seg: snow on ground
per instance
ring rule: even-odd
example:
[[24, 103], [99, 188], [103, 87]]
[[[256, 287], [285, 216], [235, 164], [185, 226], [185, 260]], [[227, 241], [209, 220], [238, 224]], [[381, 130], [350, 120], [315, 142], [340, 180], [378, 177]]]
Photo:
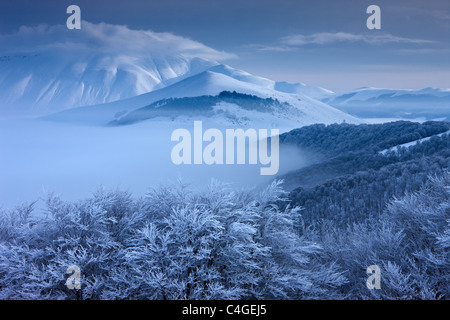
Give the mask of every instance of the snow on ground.
[[433, 137], [439, 137], [445, 135], [450, 134], [450, 130], [445, 132], [428, 137], [416, 140], [406, 143], [395, 146], [385, 150], [379, 151], [379, 153], [385, 155], [386, 153], [395, 151], [396, 152], [402, 148], [408, 148], [416, 145], [426, 141], [432, 138]]
[[[427, 119], [423, 118], [414, 118], [410, 119], [406, 118], [363, 118], [363, 120], [370, 124], [379, 124], [391, 122], [402, 121], [408, 121], [422, 123], [427, 121]], [[435, 119], [435, 121], [444, 121], [444, 119]]]

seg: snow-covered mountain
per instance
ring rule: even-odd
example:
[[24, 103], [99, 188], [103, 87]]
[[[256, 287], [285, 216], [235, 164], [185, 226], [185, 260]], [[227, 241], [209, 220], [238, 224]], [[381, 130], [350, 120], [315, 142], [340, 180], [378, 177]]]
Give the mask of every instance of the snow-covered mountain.
[[293, 94], [298, 94], [305, 95], [312, 98], [316, 99], [323, 98], [330, 95], [334, 94], [334, 92], [320, 87], [310, 86], [303, 83], [293, 83], [282, 81], [275, 81], [265, 78], [257, 76], [252, 75], [244, 71], [235, 69], [231, 67], [226, 65], [221, 64], [216, 66], [209, 69], [210, 71], [224, 74], [238, 80], [258, 85], [281, 92]]
[[183, 57], [153, 57], [137, 58], [112, 55], [108, 56], [98, 55], [88, 55], [74, 59], [70, 57], [58, 57], [49, 53], [43, 54], [4, 56], [0, 59], [0, 108], [3, 113], [22, 113], [43, 114], [75, 107], [109, 102], [131, 97], [151, 91], [205, 70], [216, 63], [201, 59], [191, 59]]
[[355, 90], [339, 94], [333, 94], [321, 99], [321, 101], [356, 116], [366, 118], [396, 118], [417, 119], [430, 120], [434, 119], [445, 120], [450, 120], [450, 89], [426, 88], [418, 90], [406, 90], [384, 89], [367, 87], [363, 87]]
[[[215, 50], [195, 41], [168, 33], [160, 33], [143, 30], [132, 30], [125, 26], [112, 25], [103, 23], [95, 24], [84, 21], [81, 30], [72, 31], [61, 25], [51, 26], [23, 27], [15, 34], [0, 36], [0, 45], [2, 52], [0, 59], [0, 113], [4, 115], [16, 114], [23, 115], [44, 115], [84, 106], [100, 105], [111, 102], [119, 103], [106, 106], [113, 108], [120, 105], [120, 109], [138, 108], [162, 99], [172, 97], [191, 97], [211, 94], [215, 95], [225, 90], [229, 90], [265, 96], [296, 94], [307, 96], [303, 100], [310, 98], [319, 98], [333, 93], [328, 90], [299, 83], [276, 82], [262, 77], [255, 76], [220, 63], [221, 60], [233, 58], [233, 55]], [[157, 90], [177, 84], [167, 90], [139, 98], [137, 97]], [[137, 100], [127, 101], [123, 99], [134, 98]], [[179, 83], [186, 78], [190, 80]]]
[[0, 46], [2, 50], [0, 56], [0, 110], [3, 115], [12, 114], [40, 115], [76, 107], [110, 102], [132, 97], [166, 86], [203, 71], [218, 64], [217, 60], [231, 56], [212, 49], [192, 40], [166, 33], [137, 30], [131, 30], [124, 26], [104, 24], [94, 24], [84, 21], [82, 30], [72, 31], [61, 25], [56, 26], [22, 27], [18, 33], [8, 36], [0, 35]]
[[[199, 115], [192, 111], [198, 109], [194, 102], [200, 103], [205, 96], [216, 96], [225, 91], [254, 96], [262, 101], [259, 108], [255, 108], [250, 111], [245, 106], [245, 98], [241, 100], [235, 99], [230, 102], [218, 100], [211, 106], [215, 111], [212, 115], [220, 122], [225, 119], [230, 121], [230, 125], [239, 123], [251, 126], [281, 127], [288, 130], [301, 126], [316, 123], [338, 123], [342, 122], [355, 123], [362, 123], [360, 119], [349, 115], [315, 99], [300, 93], [293, 94], [275, 90], [277, 83], [271, 80], [249, 74], [226, 65], [217, 65], [208, 70], [180, 81], [172, 85], [132, 98], [105, 104], [76, 108], [50, 115], [45, 117], [47, 120], [105, 125], [115, 120], [126, 119], [128, 114], [133, 113], [133, 121], [116, 121], [115, 124], [122, 124], [141, 121], [150, 118], [146, 115], [139, 119], [136, 110], [144, 108], [149, 109], [168, 105], [166, 99], [183, 98], [193, 98], [185, 101], [185, 108], [173, 108], [164, 113], [165, 118], [173, 119], [195, 114]], [[276, 100], [276, 107], [271, 103]], [[207, 116], [206, 112], [202, 116]]]
[[307, 85], [303, 83], [292, 83], [280, 81], [275, 83], [274, 88], [278, 91], [289, 93], [306, 95], [312, 98], [317, 99], [322, 99], [335, 93], [330, 90], [321, 87], [311, 86]]
[[[4, 48], [0, 62], [0, 112], [2, 116], [14, 114], [33, 116], [43, 116], [52, 120], [106, 125], [134, 110], [147, 107], [163, 99], [215, 96], [225, 91], [254, 96], [260, 99], [275, 99], [278, 107], [263, 105], [249, 113], [244, 100], [234, 99], [232, 103], [218, 103], [213, 106], [219, 116], [227, 113], [226, 120], [234, 119], [236, 123], [252, 125], [279, 126], [289, 129], [314, 123], [327, 123], [344, 122], [359, 123], [360, 120], [317, 100], [333, 93], [328, 90], [299, 83], [278, 82], [235, 69], [219, 62], [234, 56], [228, 53], [220, 52], [192, 40], [166, 33], [130, 29], [124, 26], [83, 22], [82, 29], [74, 32], [61, 25], [55, 26], [23, 27], [14, 35], [0, 37], [0, 45]], [[185, 108], [168, 118], [186, 117]]]

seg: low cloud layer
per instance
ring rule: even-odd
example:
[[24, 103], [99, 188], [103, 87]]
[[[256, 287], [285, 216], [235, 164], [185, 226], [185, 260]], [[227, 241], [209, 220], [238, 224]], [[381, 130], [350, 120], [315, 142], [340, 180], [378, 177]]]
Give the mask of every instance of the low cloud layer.
[[186, 57], [195, 57], [219, 61], [236, 57], [232, 54], [216, 50], [196, 41], [169, 33], [160, 33], [147, 30], [132, 30], [125, 26], [102, 23], [98, 24], [82, 21], [82, 30], [68, 30], [65, 25], [57, 25], [53, 26], [41, 25], [33, 27], [23, 26], [14, 34], [0, 35], [0, 45], [3, 53], [44, 51], [58, 49], [73, 53], [82, 52], [110, 52], [115, 54], [120, 53], [137, 56], [142, 55], [170, 53], [172, 55], [178, 55]]
[[328, 45], [342, 43], [353, 43], [360, 42], [373, 45], [394, 43], [413, 44], [428, 44], [433, 42], [428, 40], [400, 37], [387, 33], [371, 35], [340, 32], [332, 33], [324, 32], [322, 33], [316, 33], [309, 35], [298, 34], [282, 37], [276, 44], [267, 46], [257, 46], [259, 50], [266, 51], [289, 51], [305, 45]]

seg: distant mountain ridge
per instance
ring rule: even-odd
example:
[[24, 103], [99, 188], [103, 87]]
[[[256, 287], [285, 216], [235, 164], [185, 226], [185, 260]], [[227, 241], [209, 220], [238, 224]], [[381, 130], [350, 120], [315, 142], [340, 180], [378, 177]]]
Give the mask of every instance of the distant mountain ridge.
[[450, 120], [450, 89], [426, 88], [417, 90], [399, 89], [384, 89], [368, 87], [364, 87], [352, 91], [336, 94], [332, 94], [321, 99], [321, 101], [356, 116], [364, 118], [397, 118], [412, 119], [435, 120]]

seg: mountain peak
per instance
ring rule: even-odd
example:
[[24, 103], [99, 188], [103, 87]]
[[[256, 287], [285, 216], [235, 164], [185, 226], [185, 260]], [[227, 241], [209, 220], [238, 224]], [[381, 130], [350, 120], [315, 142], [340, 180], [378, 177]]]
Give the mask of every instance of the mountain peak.
[[217, 65], [219, 60], [234, 57], [230, 54], [219, 52], [195, 41], [168, 33], [158, 33], [147, 30], [132, 30], [125, 26], [112, 25], [103, 23], [95, 24], [83, 20], [83, 28], [74, 32], [61, 25], [32, 27], [22, 27], [16, 34], [0, 36], [0, 46], [6, 54], [0, 58], [0, 108], [3, 114], [17, 113], [22, 114], [43, 114], [76, 107], [104, 103], [132, 97], [164, 87]]

